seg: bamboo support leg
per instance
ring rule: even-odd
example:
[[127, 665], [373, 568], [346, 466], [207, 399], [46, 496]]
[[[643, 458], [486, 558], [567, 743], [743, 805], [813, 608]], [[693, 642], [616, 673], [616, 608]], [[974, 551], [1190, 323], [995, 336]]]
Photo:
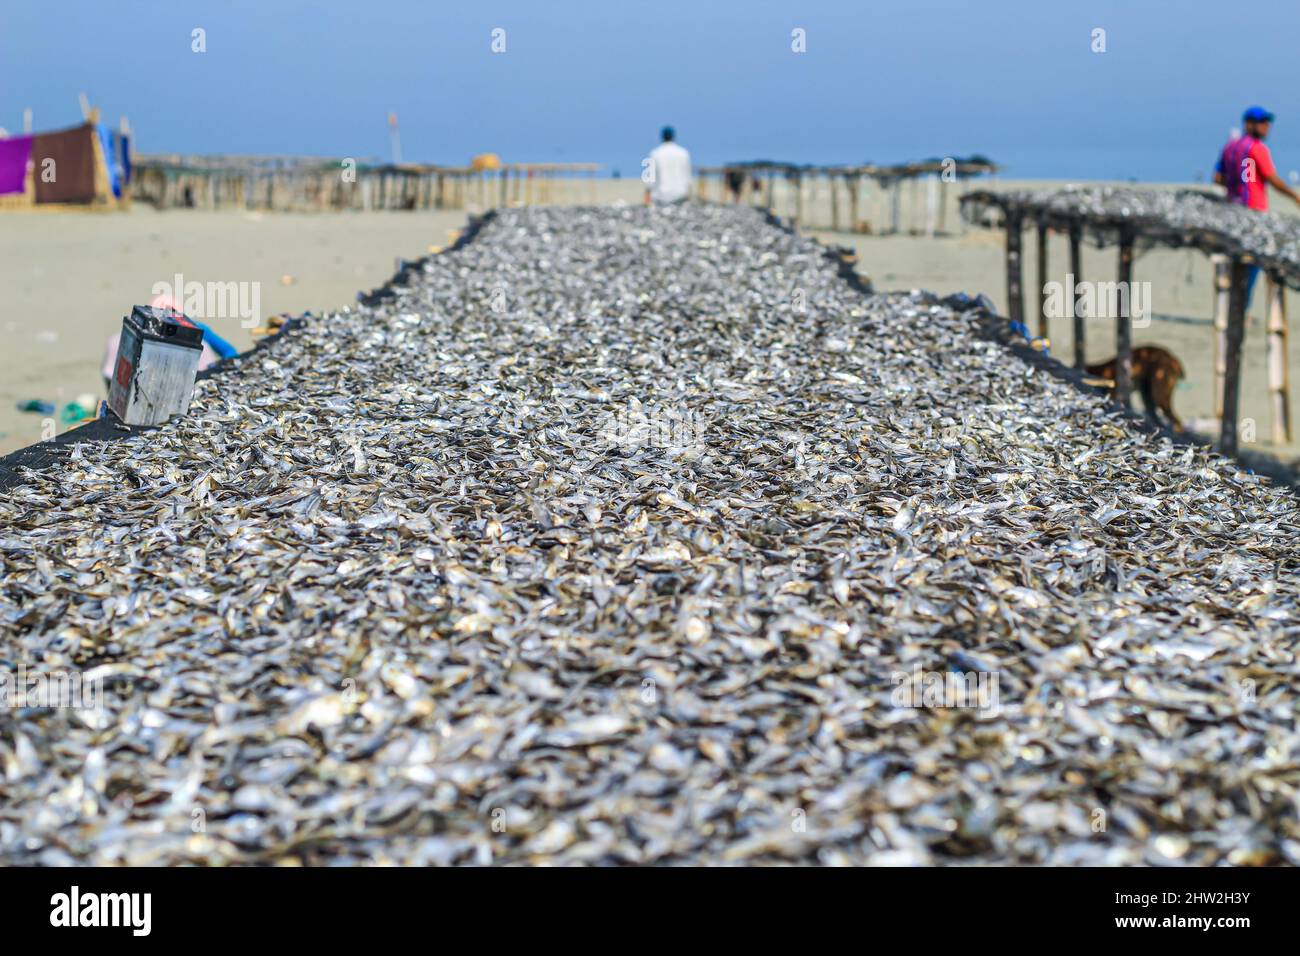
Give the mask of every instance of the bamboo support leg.
[[[1131, 297], [1129, 293], [1121, 292], [1121, 300], [1126, 306], [1117, 309], [1116, 322], [1116, 374], [1113, 398], [1116, 403], [1125, 408], [1130, 406], [1132, 387], [1131, 334]], [[1119, 261], [1119, 281], [1121, 290], [1131, 290], [1133, 258], [1133, 235], [1131, 229], [1126, 228], [1121, 231]]]
[[1226, 255], [1213, 255], [1212, 260], [1215, 271], [1215, 297], [1214, 320], [1215, 338], [1214, 361], [1214, 377], [1215, 413], [1216, 417], [1223, 418], [1223, 404], [1227, 334], [1229, 322], [1231, 279], [1231, 263]]
[[1244, 339], [1248, 265], [1240, 260], [1233, 260], [1231, 267], [1228, 324], [1224, 356], [1225, 366], [1223, 405], [1220, 439], [1220, 451], [1225, 455], [1235, 457], [1239, 451], [1238, 440], [1241, 357], [1241, 346]]
[[1021, 246], [1022, 220], [1019, 214], [1008, 213], [1005, 222], [1008, 317], [1012, 323], [1023, 323], [1023, 296], [1021, 274]]
[[1072, 298], [1072, 311], [1074, 368], [1081, 369], [1085, 368], [1086, 336], [1084, 323], [1085, 319], [1081, 307], [1081, 251], [1082, 227], [1075, 223], [1069, 232], [1071, 285], [1069, 292]]
[[1268, 282], [1268, 311], [1267, 344], [1268, 384], [1271, 399], [1272, 413], [1272, 435], [1274, 444], [1285, 444], [1293, 441], [1289, 401], [1288, 328], [1284, 285], [1270, 274]]
[[926, 236], [932, 239], [935, 234], [938, 214], [938, 177], [932, 174], [926, 177], [926, 221], [925, 228]]
[[1050, 328], [1049, 317], [1047, 313], [1047, 294], [1048, 268], [1047, 247], [1048, 231], [1045, 223], [1039, 223], [1037, 227], [1036, 261], [1039, 290], [1038, 301], [1038, 337], [1046, 339], [1050, 338]]

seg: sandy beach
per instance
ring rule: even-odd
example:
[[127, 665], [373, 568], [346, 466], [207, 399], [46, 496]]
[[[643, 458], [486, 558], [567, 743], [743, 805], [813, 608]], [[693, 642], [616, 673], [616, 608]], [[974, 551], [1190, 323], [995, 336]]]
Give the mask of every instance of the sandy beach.
[[[84, 393], [104, 397], [100, 368], [106, 337], [120, 329], [122, 318], [133, 304], [148, 302], [155, 282], [173, 283], [177, 272], [188, 282], [258, 282], [263, 316], [341, 308], [355, 302], [357, 291], [376, 287], [393, 274], [397, 257], [416, 258], [448, 242], [448, 231], [458, 229], [466, 219], [463, 211], [415, 214], [392, 212], [322, 214], [184, 211], [160, 212], [139, 205], [123, 213], [8, 213], [0, 216], [0, 327], [7, 347], [0, 362], [0, 453], [41, 441], [44, 415], [18, 412], [17, 403], [36, 398], [62, 407]], [[212, 322], [217, 332], [242, 351], [252, 344], [251, 334], [236, 318]]]
[[[153, 285], [181, 273], [187, 281], [259, 282], [262, 315], [342, 308], [354, 302], [358, 290], [374, 288], [392, 275], [398, 257], [415, 258], [444, 243], [468, 216], [480, 211], [295, 213], [158, 211], [138, 204], [128, 212], [115, 214], [17, 213], [0, 216], [0, 321], [8, 346], [0, 365], [0, 453], [41, 440], [45, 416], [17, 411], [18, 402], [38, 398], [59, 407], [85, 393], [103, 396], [99, 372], [104, 343], [133, 303], [148, 302]], [[882, 192], [867, 187], [859, 214], [877, 232], [868, 235], [815, 228], [802, 230], [827, 243], [853, 247], [859, 256], [858, 268], [878, 289], [984, 293], [1005, 313], [1005, 286], [1002, 232], [965, 225], [958, 212], [958, 197], [969, 188], [1063, 185], [979, 179], [946, 187], [942, 219], [947, 231], [933, 237], [909, 233], [922, 226], [904, 203], [903, 234], [881, 236], [887, 205]], [[1184, 420], [1212, 432], [1213, 398], [1212, 267], [1200, 252], [1155, 250], [1138, 255], [1135, 277], [1152, 283], [1154, 316], [1148, 328], [1135, 330], [1135, 344], [1159, 344], [1180, 357], [1189, 376], [1175, 395], [1175, 407]], [[1256, 422], [1254, 448], [1294, 458], [1300, 448], [1272, 446], [1264, 374], [1263, 295], [1255, 295], [1245, 347], [1243, 414]], [[1116, 278], [1116, 250], [1084, 248], [1084, 277], [1103, 282]], [[1114, 323], [1097, 318], [1089, 327], [1088, 360], [1101, 361], [1114, 356]], [[642, 186], [637, 180], [597, 181], [595, 192], [600, 202], [638, 202]], [[1049, 280], [1063, 281], [1068, 254], [1064, 237], [1053, 237], [1049, 246]], [[829, 223], [829, 196], [809, 192], [804, 203], [805, 223]], [[1069, 320], [1059, 318], [1050, 324], [1054, 355], [1070, 361]], [[219, 332], [242, 350], [253, 338], [236, 318], [214, 322]], [[792, 195], [780, 183], [776, 193], [776, 212], [787, 216], [793, 209]], [[1033, 290], [1039, 282], [1031, 255], [1026, 258], [1026, 289]], [[1291, 342], [1292, 377], [1300, 382], [1300, 350]], [[1027, 316], [1033, 325], [1037, 315], [1034, 297], [1027, 294]], [[1290, 214], [1284, 199], [1274, 205]]]

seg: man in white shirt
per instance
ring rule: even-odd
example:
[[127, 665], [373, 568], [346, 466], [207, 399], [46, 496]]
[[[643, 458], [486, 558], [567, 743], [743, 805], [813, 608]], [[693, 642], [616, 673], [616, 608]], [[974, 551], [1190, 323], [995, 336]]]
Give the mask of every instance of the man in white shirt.
[[683, 202], [689, 198], [692, 176], [689, 152], [674, 141], [675, 133], [672, 127], [665, 127], [661, 132], [662, 143], [650, 153], [645, 177], [650, 187], [647, 191], [647, 202], [652, 201], [658, 204], [673, 204]]

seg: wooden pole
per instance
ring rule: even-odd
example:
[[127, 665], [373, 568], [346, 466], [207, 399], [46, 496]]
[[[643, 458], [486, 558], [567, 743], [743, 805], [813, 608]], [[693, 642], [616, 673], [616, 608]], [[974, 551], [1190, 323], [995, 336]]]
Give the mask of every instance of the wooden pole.
[[1113, 398], [1116, 403], [1125, 408], [1129, 407], [1132, 388], [1131, 337], [1131, 296], [1134, 235], [1130, 226], [1121, 228], [1119, 262], [1120, 302], [1124, 303], [1122, 308], [1117, 308], [1116, 323], [1116, 377]]
[[1050, 339], [1050, 329], [1049, 318], [1047, 314], [1047, 295], [1046, 288], [1048, 280], [1047, 244], [1048, 234], [1047, 225], [1043, 222], [1038, 222], [1037, 229], [1036, 258], [1037, 262], [1037, 273], [1039, 286], [1038, 303], [1038, 337], [1045, 339]]
[[938, 177], [932, 174], [927, 177], [926, 194], [926, 220], [925, 229], [927, 237], [932, 238], [935, 234], [938, 212]]
[[1231, 266], [1228, 325], [1224, 358], [1225, 369], [1222, 417], [1220, 439], [1220, 451], [1227, 456], [1235, 457], [1238, 452], [1238, 428], [1241, 358], [1241, 347], [1244, 337], [1247, 288], [1248, 265], [1240, 259], [1233, 259]]
[[1274, 444], [1291, 443], [1292, 431], [1289, 401], [1288, 336], [1288, 326], [1284, 284], [1271, 274], [1268, 278], [1268, 300], [1267, 355], [1269, 390], [1272, 401], [1272, 435]]
[[1077, 222], [1071, 225], [1069, 233], [1070, 251], [1070, 270], [1072, 277], [1072, 288], [1068, 291], [1072, 298], [1074, 367], [1082, 370], [1085, 366], [1086, 343], [1085, 320], [1081, 307], [1081, 252], [1082, 226]]
[[941, 175], [939, 178], [938, 190], [939, 188], [938, 213], [938, 231], [942, 233], [946, 231], [946, 212], [947, 208], [946, 191], [947, 182]]
[[1023, 323], [1023, 294], [1021, 280], [1021, 247], [1022, 217], [1020, 213], [1007, 212], [1005, 216], [1008, 314], [1011, 323]]
[[827, 176], [830, 195], [831, 217], [831, 227], [832, 231], [840, 231], [840, 218], [838, 198], [838, 191], [836, 187], [836, 175], [830, 172]]
[[849, 199], [850, 217], [849, 230], [855, 233], [859, 231], [859, 189], [860, 181], [857, 175], [847, 177], [849, 192]]
[[1223, 418], [1223, 404], [1227, 335], [1229, 322], [1231, 279], [1231, 263], [1226, 255], [1216, 254], [1211, 257], [1215, 271], [1215, 296], [1214, 319], [1215, 338], [1214, 361], [1214, 379], [1215, 413], [1216, 417]]
[[901, 223], [901, 195], [902, 183], [900, 179], [894, 179], [891, 184], [891, 232], [895, 234], [900, 233]]

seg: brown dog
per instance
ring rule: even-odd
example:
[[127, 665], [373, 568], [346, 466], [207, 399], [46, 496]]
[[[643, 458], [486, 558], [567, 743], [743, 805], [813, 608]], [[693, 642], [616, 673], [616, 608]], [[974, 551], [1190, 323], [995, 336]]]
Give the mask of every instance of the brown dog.
[[[1178, 382], [1185, 377], [1184, 369], [1178, 359], [1168, 351], [1156, 346], [1144, 346], [1131, 350], [1132, 381], [1134, 389], [1140, 393], [1147, 414], [1159, 424], [1160, 418], [1156, 411], [1163, 413], [1172, 429], [1182, 431], [1182, 425], [1172, 406], [1173, 392]], [[1113, 382], [1116, 377], [1116, 358], [1105, 362], [1086, 366], [1086, 370], [1091, 374]]]

